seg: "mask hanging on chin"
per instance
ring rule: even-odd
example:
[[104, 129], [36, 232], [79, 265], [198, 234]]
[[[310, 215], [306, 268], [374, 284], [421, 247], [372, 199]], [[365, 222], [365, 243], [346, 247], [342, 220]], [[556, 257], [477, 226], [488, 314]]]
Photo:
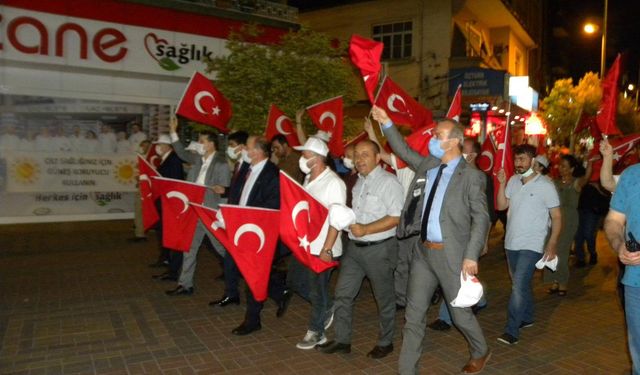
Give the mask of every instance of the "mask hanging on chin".
[[203, 156], [205, 153], [204, 145], [200, 143], [196, 143], [195, 147], [195, 151], [198, 155]]
[[526, 178], [530, 176], [535, 172], [531, 166], [530, 168], [521, 174], [520, 175], [521, 179], [524, 178]]

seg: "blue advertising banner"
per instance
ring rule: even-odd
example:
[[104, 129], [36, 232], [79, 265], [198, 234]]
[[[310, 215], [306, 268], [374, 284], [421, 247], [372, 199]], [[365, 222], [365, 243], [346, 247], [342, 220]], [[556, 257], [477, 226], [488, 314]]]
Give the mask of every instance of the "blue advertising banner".
[[462, 96], [504, 96], [506, 84], [505, 81], [506, 72], [496, 70], [479, 68], [475, 68], [453, 69], [449, 71], [449, 97], [454, 95], [458, 85], [462, 85]]

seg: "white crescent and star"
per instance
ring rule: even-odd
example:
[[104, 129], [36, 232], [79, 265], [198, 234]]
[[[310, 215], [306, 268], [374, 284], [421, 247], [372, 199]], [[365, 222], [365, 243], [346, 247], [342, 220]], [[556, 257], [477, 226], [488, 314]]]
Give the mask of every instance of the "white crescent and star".
[[406, 104], [404, 100], [400, 95], [396, 94], [391, 94], [387, 100], [387, 106], [391, 112], [400, 112], [395, 106], [395, 101], [398, 100], [403, 103], [403, 104], [406, 108]]
[[280, 134], [285, 135], [290, 135], [291, 133], [292, 132], [287, 132], [283, 130], [282, 126], [282, 122], [286, 120], [290, 120], [285, 115], [281, 115], [276, 119], [275, 124], [277, 130]]
[[324, 121], [324, 120], [328, 118], [332, 120], [333, 124], [332, 124], [331, 128], [335, 128], [337, 121], [335, 114], [331, 112], [327, 111], [324, 111], [319, 118], [319, 122], [321, 125]]
[[[150, 178], [149, 178], [147, 174], [142, 174], [139, 176], [139, 180], [142, 181], [146, 181], [151, 189], [152, 186], [152, 183]], [[149, 197], [153, 195], [150, 193], [146, 196]]]
[[292, 220], [294, 227], [294, 228], [297, 232], [296, 222], [297, 216], [301, 211], [306, 210], [308, 214], [308, 222], [310, 222], [309, 202], [305, 200], [300, 200], [294, 207], [291, 214]]
[[482, 152], [480, 156], [486, 156], [490, 161], [490, 163], [489, 168], [485, 169], [484, 171], [486, 172], [492, 169], [493, 167], [494, 159], [493, 161], [493, 156], [491, 152], [485, 150], [485, 151]]
[[[203, 114], [207, 115], [208, 113], [203, 109], [201, 104], [200, 101], [205, 97], [210, 97], [215, 103], [215, 98], [211, 92], [205, 91], [199, 91], [194, 97], [194, 105], [197, 111]], [[216, 106], [212, 108], [212, 114], [215, 115], [219, 115], [221, 110], [219, 106]]]
[[181, 200], [184, 206], [182, 211], [179, 213], [182, 214], [187, 211], [188, 207], [189, 201], [187, 197], [184, 193], [176, 191], [171, 191], [166, 194], [167, 199], [168, 198], [175, 198]]
[[252, 232], [256, 234], [260, 241], [260, 245], [256, 253], [260, 252], [263, 248], [265, 243], [265, 235], [262, 229], [258, 225], [251, 223], [246, 223], [239, 227], [234, 236], [234, 243], [237, 247], [239, 240], [242, 236], [242, 235], [248, 232]]

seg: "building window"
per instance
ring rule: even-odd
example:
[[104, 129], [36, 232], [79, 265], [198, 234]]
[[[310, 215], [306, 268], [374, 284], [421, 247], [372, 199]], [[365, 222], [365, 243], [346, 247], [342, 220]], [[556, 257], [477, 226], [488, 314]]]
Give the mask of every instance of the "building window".
[[387, 24], [373, 25], [373, 39], [384, 43], [384, 49], [382, 55], [383, 60], [405, 59], [412, 57], [412, 21], [402, 22]]

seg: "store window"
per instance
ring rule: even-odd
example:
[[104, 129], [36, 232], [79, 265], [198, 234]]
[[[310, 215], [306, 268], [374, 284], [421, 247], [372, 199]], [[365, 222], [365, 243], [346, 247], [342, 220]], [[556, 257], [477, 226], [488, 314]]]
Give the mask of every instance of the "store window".
[[372, 34], [374, 40], [384, 43], [384, 48], [382, 56], [382, 60], [390, 60], [407, 59], [412, 56], [412, 44], [413, 40], [412, 33], [412, 22], [410, 21], [403, 22], [374, 25]]

